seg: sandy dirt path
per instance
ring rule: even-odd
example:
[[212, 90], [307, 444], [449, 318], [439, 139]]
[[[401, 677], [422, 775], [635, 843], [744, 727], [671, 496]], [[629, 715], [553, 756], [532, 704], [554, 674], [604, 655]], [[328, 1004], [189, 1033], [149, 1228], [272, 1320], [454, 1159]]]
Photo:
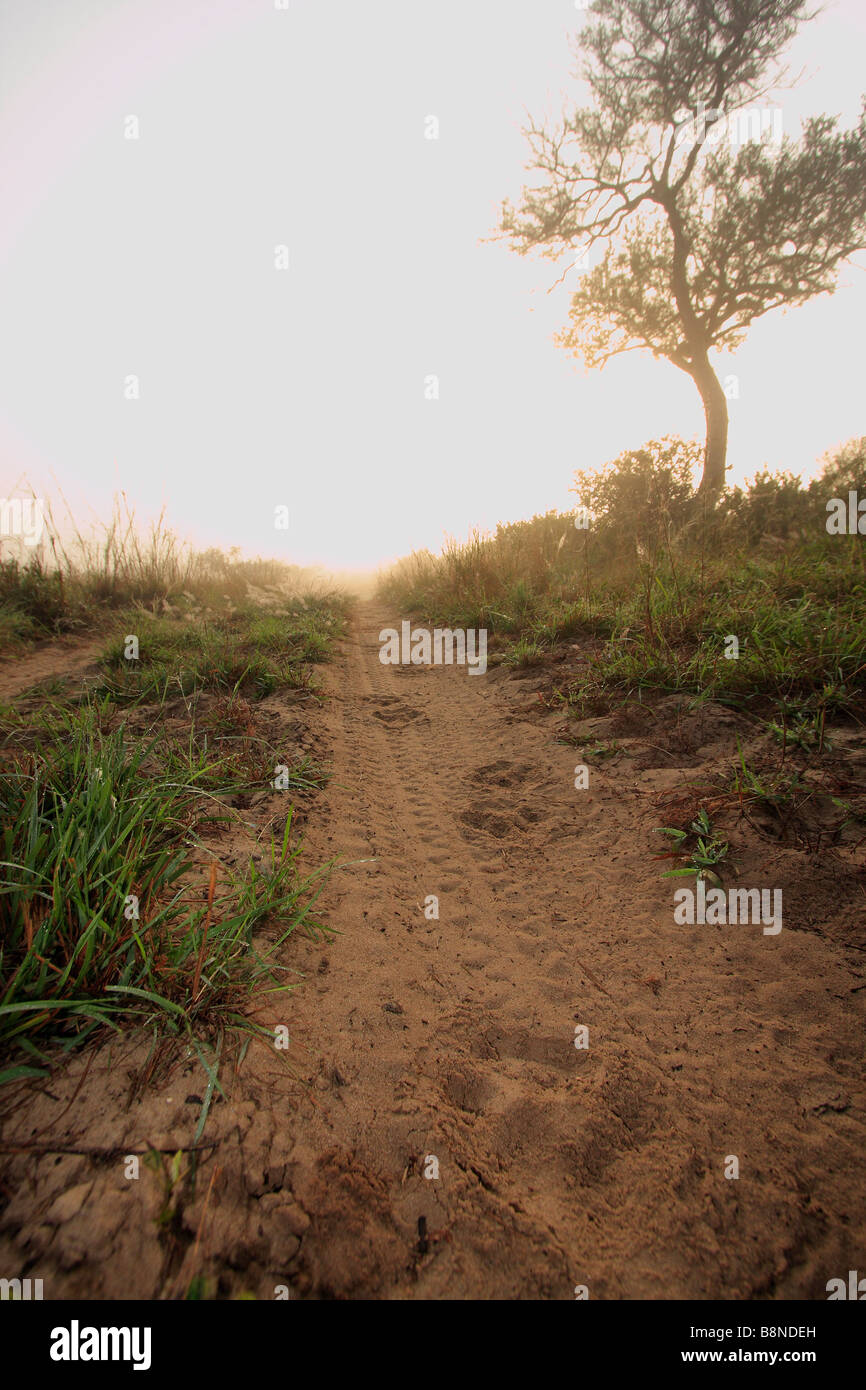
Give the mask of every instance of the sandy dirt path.
[[[774, 939], [753, 926], [687, 928], [673, 924], [672, 884], [659, 878], [656, 794], [694, 771], [592, 771], [589, 790], [574, 789], [575, 751], [554, 741], [555, 718], [535, 716], [531, 685], [495, 672], [476, 678], [457, 668], [399, 668], [379, 663], [378, 631], [398, 620], [380, 605], [363, 604], [333, 678], [334, 768], [325, 817], [315, 816], [309, 846], [314, 860], [338, 854], [365, 861], [336, 873], [326, 894], [327, 919], [341, 934], [327, 949], [305, 946], [308, 983], [292, 998], [293, 1035], [317, 1053], [317, 1108], [306, 1107], [285, 1177], [311, 1220], [300, 1251], [301, 1290], [335, 1295], [571, 1298], [580, 1284], [594, 1297], [824, 1296], [824, 1285], [863, 1244], [863, 1201], [850, 1195], [863, 1141], [864, 1095], [860, 1062], [863, 995], [844, 951], [793, 923]], [[438, 921], [424, 917], [427, 895], [438, 896]], [[589, 1048], [573, 1045], [578, 1024], [589, 1028]]]
[[[289, 1027], [291, 1076], [273, 1049], [255, 1045], [209, 1118], [204, 1138], [218, 1145], [203, 1161], [195, 1190], [157, 1240], [153, 1232], [161, 1198], [154, 1178], [127, 1181], [120, 1156], [141, 1147], [191, 1144], [203, 1084], [196, 1063], [139, 1088], [145, 1043], [76, 1059], [10, 1123], [8, 1142], [118, 1147], [117, 1157], [19, 1156], [9, 1170], [0, 1251], [8, 1266], [45, 1276], [54, 1297], [172, 1297], [203, 1272], [223, 1296], [288, 1289], [291, 1297], [572, 1299], [582, 1286], [592, 1298], [826, 1298], [826, 1282], [863, 1265], [866, 1219], [861, 1171], [866, 1111], [862, 1063], [864, 958], [845, 939], [803, 924], [791, 902], [780, 935], [764, 937], [759, 926], [683, 927], [673, 921], [673, 886], [658, 859], [659, 794], [719, 764], [719, 729], [708, 719], [704, 748], [641, 772], [627, 758], [591, 767], [589, 789], [574, 787], [575, 750], [555, 740], [562, 719], [542, 712], [532, 684], [496, 668], [477, 678], [458, 668], [400, 668], [380, 664], [378, 632], [400, 619], [375, 603], [363, 603], [324, 678], [329, 694], [315, 720], [333, 754], [332, 777], [311, 814], [303, 854], [310, 867], [339, 857], [318, 906], [338, 935], [325, 944], [296, 936], [286, 945], [285, 966], [305, 977], [290, 997], [261, 999], [259, 1020]], [[775, 882], [771, 847], [757, 881]], [[575, 1048], [575, 1028], [588, 1028], [588, 1048]], [[438, 919], [424, 913], [430, 896], [438, 897]]]

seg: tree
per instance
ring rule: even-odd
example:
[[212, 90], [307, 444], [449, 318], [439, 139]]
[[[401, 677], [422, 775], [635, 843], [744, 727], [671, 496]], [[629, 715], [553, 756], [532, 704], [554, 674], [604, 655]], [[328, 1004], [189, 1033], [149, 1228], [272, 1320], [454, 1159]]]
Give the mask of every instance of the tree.
[[544, 175], [540, 186], [524, 188], [520, 206], [504, 202], [500, 230], [521, 255], [537, 248], [551, 258], [577, 246], [588, 255], [598, 245], [604, 254], [583, 275], [558, 342], [593, 368], [622, 352], [646, 348], [690, 375], [702, 399], [707, 428], [700, 493], [714, 502], [724, 487], [728, 425], [727, 398], [709, 356], [711, 350], [736, 348], [751, 322], [775, 307], [799, 304], [820, 293], [833, 291], [838, 264], [866, 245], [866, 105], [854, 130], [838, 130], [836, 119], [821, 115], [806, 121], [800, 140], [774, 136], [772, 111], [747, 108], [781, 82], [780, 55], [804, 19], [808, 0], [593, 0], [577, 44], [595, 106], [577, 109], [552, 130], [532, 124], [526, 131], [534, 157], [528, 167]]

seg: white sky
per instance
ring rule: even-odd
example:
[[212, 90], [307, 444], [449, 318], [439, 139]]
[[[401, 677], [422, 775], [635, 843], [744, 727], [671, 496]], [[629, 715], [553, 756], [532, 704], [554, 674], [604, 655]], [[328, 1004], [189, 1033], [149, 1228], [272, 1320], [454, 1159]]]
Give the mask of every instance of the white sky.
[[[633, 352], [590, 374], [551, 342], [568, 317], [569, 281], [547, 294], [560, 268], [480, 241], [494, 231], [503, 196], [518, 197], [525, 175], [524, 113], [556, 115], [575, 87], [567, 38], [582, 22], [572, 0], [290, 0], [286, 12], [258, 0], [0, 0], [0, 496], [25, 475], [41, 496], [64, 492], [76, 511], [106, 515], [121, 488], [146, 518], [167, 504], [169, 521], [195, 542], [334, 567], [377, 565], [453, 534], [572, 505], [571, 476], [663, 433], [702, 434], [703, 414], [693, 384], [672, 366]], [[730, 460], [736, 481], [765, 464], [811, 475], [820, 452], [864, 430], [861, 344], [866, 312], [866, 257], [843, 270], [837, 294], [757, 323], [740, 352], [717, 363], [739, 377], [740, 399], [731, 402]], [[797, 91], [781, 93], [785, 132], [796, 135], [802, 115], [825, 110], [852, 124], [860, 108], [866, 17], [864, 0], [832, 0], [791, 49], [791, 68], [806, 70]], [[274, 270], [274, 246], [290, 247], [290, 270]], [[124, 400], [124, 379], [139, 375], [141, 400]], [[424, 378], [439, 375], [441, 399], [424, 400]], [[289, 532], [273, 529], [276, 505], [289, 506]], [[430, 113], [441, 121], [438, 142], [423, 138]], [[138, 141], [123, 139], [129, 114], [141, 123]]]

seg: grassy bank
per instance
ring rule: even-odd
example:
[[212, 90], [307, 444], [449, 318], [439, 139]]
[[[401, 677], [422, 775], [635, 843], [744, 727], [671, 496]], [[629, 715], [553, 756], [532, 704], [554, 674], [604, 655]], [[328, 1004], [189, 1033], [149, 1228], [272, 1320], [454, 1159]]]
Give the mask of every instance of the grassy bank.
[[313, 908], [325, 869], [301, 872], [299, 829], [327, 775], [315, 717], [322, 700], [315, 668], [330, 657], [349, 610], [349, 599], [337, 592], [288, 596], [276, 584], [266, 606], [251, 599], [249, 578], [232, 566], [233, 591], [220, 597], [213, 586], [176, 591], [170, 569], [159, 575], [159, 602], [146, 609], [134, 584], [97, 600], [98, 576], [56, 571], [37, 580], [19, 569], [14, 601], [43, 636], [58, 624], [32, 601], [43, 581], [58, 600], [60, 616], [101, 634], [102, 650], [83, 678], [66, 676], [60, 652], [55, 674], [0, 707], [0, 1081], [43, 1075], [59, 1057], [106, 1030], [146, 1026], [157, 1040], [174, 1038], [194, 1048], [211, 1074], [225, 1037], [256, 1030], [245, 1014], [253, 992], [286, 990], [278, 948], [295, 929], [321, 933]]
[[121, 609], [194, 614], [211, 609], [222, 612], [240, 605], [266, 607], [284, 602], [287, 596], [327, 592], [327, 583], [314, 571], [272, 559], [244, 559], [237, 553], [213, 549], [197, 551], [177, 537], [162, 516], [145, 532], [139, 530], [133, 513], [122, 498], [116, 500], [112, 517], [105, 525], [84, 535], [69, 522], [63, 527], [56, 523], [50, 507], [45, 508], [42, 536], [34, 547], [7, 538], [0, 542], [0, 655], [17, 655], [37, 641], [68, 633], [87, 632], [106, 626]]
[[697, 449], [680, 441], [662, 440], [622, 456], [601, 476], [578, 475], [575, 490], [585, 515], [553, 513], [497, 528], [495, 535], [449, 543], [439, 557], [424, 551], [401, 562], [381, 580], [380, 594], [406, 614], [440, 625], [488, 628], [495, 660], [517, 666], [550, 666], [567, 655], [561, 680], [555, 681], [550, 697], [580, 716], [653, 691], [682, 694], [778, 715], [788, 723], [810, 723], [835, 714], [866, 714], [866, 554], [863, 536], [827, 534], [827, 501], [856, 489], [866, 498], [866, 440], [853, 441], [827, 462], [822, 476], [807, 487], [788, 475], [761, 475], [748, 487], [729, 491], [711, 514], [696, 505], [689, 480], [698, 461]]

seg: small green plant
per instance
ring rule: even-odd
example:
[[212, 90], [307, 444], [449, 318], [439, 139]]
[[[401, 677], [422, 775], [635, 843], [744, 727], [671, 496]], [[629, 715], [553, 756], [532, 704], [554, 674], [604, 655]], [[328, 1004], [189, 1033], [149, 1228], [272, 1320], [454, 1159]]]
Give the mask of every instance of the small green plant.
[[504, 664], [522, 668], [528, 668], [540, 665], [544, 661], [546, 653], [541, 643], [529, 637], [522, 637], [511, 646], [503, 658]]
[[201, 1274], [196, 1274], [191, 1278], [184, 1297], [185, 1301], [211, 1301], [215, 1295], [215, 1288], [214, 1281]]
[[615, 740], [611, 740], [609, 743], [599, 742], [584, 747], [583, 752], [586, 757], [600, 759], [615, 758], [623, 751], [620, 744]]
[[161, 1197], [159, 1209], [154, 1220], [160, 1232], [167, 1232], [178, 1223], [181, 1213], [181, 1200], [184, 1182], [191, 1172], [191, 1165], [184, 1166], [184, 1151], [180, 1150], [169, 1156], [151, 1148], [144, 1156], [144, 1165], [158, 1177], [161, 1189]]
[[695, 877], [717, 884], [722, 884], [718, 869], [724, 864], [734, 867], [728, 863], [729, 845], [715, 830], [705, 808], [701, 808], [686, 829], [671, 827], [659, 827], [657, 831], [666, 835], [672, 840], [674, 847], [670, 855], [662, 857], [675, 857], [685, 860], [684, 866], [666, 871], [664, 877]]
[[764, 772], [752, 767], [747, 763], [738, 738], [738, 764], [730, 787], [736, 794], [741, 807], [749, 803], [762, 806], [780, 816], [801, 805], [813, 795], [813, 789], [804, 782], [799, 772], [787, 775], [779, 771]]
[[831, 800], [833, 805], [843, 812], [845, 818], [841, 824], [840, 830], [844, 830], [853, 825], [861, 825], [866, 823], [866, 810], [854, 807], [848, 802], [840, 798], [832, 797]]
[[791, 723], [770, 721], [767, 728], [776, 741], [784, 747], [792, 747], [807, 751], [816, 750], [820, 752], [833, 749], [831, 741], [826, 738], [824, 728], [825, 719], [823, 711], [812, 715], [797, 713]]

